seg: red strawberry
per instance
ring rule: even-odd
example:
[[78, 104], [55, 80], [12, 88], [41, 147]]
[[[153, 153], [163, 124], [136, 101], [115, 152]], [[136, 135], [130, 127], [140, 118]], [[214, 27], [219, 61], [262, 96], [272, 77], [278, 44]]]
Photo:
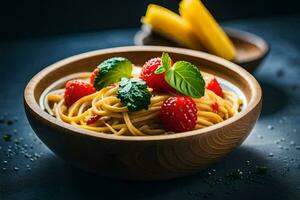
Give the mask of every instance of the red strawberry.
[[164, 76], [165, 78], [165, 73], [157, 74], [154, 73], [157, 68], [161, 65], [161, 58], [157, 57], [158, 58], [153, 58], [147, 61], [143, 66], [141, 74], [141, 80], [142, 78], [146, 82], [149, 87], [153, 89], [153, 91], [159, 92], [172, 91], [176, 91], [165, 81]]
[[93, 86], [95, 78], [99, 71], [99, 68], [95, 68], [90, 77], [90, 82]]
[[96, 91], [94, 87], [89, 83], [85, 81], [79, 80], [71, 80], [73, 81], [68, 81], [65, 88], [64, 99], [65, 103], [67, 106], [71, 106], [72, 104], [78, 100], [83, 97], [91, 94], [95, 92]]
[[207, 85], [207, 89], [211, 90], [212, 91], [217, 95], [223, 98], [223, 91], [220, 85], [216, 79], [214, 77], [214, 79], [210, 81], [211, 82]]
[[160, 118], [165, 129], [165, 130], [169, 131], [180, 132], [193, 130], [196, 124], [197, 116], [197, 108], [195, 103], [190, 97], [184, 96], [179, 96], [175, 97], [169, 97], [163, 104], [160, 111]]

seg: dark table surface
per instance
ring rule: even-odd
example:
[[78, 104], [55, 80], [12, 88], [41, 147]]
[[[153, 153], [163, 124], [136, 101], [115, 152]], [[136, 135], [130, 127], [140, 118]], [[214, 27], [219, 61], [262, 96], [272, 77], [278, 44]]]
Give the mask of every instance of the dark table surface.
[[[242, 145], [222, 161], [214, 165], [209, 169], [192, 176], [174, 180], [158, 182], [130, 182], [114, 180], [100, 177], [74, 168], [65, 164], [63, 160], [54, 155], [35, 135], [29, 125], [24, 112], [22, 96], [24, 87], [31, 77], [46, 66], [65, 57], [88, 51], [110, 47], [132, 45], [134, 35], [138, 29], [107, 31], [31, 39], [0, 42], [0, 73], [1, 77], [0, 92], [0, 199], [20, 199], [24, 200], [41, 199], [109, 199], [113, 198], [134, 199], [242, 199], [300, 199], [300, 81], [300, 16], [286, 16], [273, 18], [244, 20], [227, 22], [225, 25], [256, 33], [266, 39], [272, 46], [271, 51], [264, 63], [255, 74], [263, 89], [263, 111], [252, 133]], [[269, 168], [265, 173], [255, 174], [256, 166], [265, 166]]]

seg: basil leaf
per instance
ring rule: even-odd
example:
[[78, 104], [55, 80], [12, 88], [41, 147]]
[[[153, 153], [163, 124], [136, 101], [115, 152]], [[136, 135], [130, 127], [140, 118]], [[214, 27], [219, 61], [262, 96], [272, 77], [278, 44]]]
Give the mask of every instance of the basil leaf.
[[195, 98], [199, 98], [203, 96], [205, 91], [205, 82], [198, 68], [194, 65], [188, 62], [184, 61], [178, 61], [167, 72], [165, 78], [166, 82], [172, 87], [181, 93], [188, 96]]
[[120, 82], [119, 83], [119, 87], [117, 92], [117, 96], [127, 107], [129, 111], [138, 111], [143, 109], [147, 109], [151, 102], [151, 98], [152, 94], [151, 93], [148, 89], [145, 81], [142, 80], [138, 78], [132, 78], [130, 79], [126, 78], [122, 78]]
[[120, 81], [122, 77], [126, 77], [130, 78], [131, 76], [132, 68], [132, 64], [128, 59], [121, 57], [114, 57], [104, 61], [98, 66], [99, 70], [98, 74], [96, 75], [94, 83], [94, 87], [95, 87], [97, 91], [104, 87], [108, 86], [112, 84]]
[[171, 66], [171, 59], [169, 55], [168, 54], [168, 53], [163, 52], [161, 59], [161, 65], [156, 69], [154, 73], [157, 74], [161, 74], [168, 70]]

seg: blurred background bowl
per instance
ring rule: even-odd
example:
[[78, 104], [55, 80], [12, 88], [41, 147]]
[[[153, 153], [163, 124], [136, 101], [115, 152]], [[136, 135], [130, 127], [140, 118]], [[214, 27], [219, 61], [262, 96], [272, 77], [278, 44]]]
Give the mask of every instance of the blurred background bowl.
[[[237, 57], [233, 62], [241, 66], [251, 73], [255, 71], [260, 65], [263, 60], [267, 55], [269, 51], [269, 45], [265, 40], [258, 36], [254, 34], [247, 32], [231, 28], [223, 28], [228, 35], [232, 41], [236, 49], [237, 53]], [[135, 45], [151, 45], [166, 46], [181, 47], [181, 46], [172, 41], [171, 41], [164, 37], [153, 31], [147, 26], [143, 25], [140, 30], [135, 36], [134, 41]]]

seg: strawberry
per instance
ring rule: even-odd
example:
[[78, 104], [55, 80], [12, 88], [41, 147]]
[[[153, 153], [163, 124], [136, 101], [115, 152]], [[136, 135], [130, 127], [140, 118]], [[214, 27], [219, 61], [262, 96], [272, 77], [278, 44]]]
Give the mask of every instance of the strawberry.
[[158, 92], [175, 91], [165, 80], [165, 73], [157, 74], [154, 73], [157, 68], [161, 65], [161, 58], [157, 57], [158, 58], [153, 58], [149, 60], [144, 64], [141, 72], [141, 76], [140, 78], [144, 80], [147, 84], [149, 87], [153, 89], [153, 91]]
[[97, 75], [99, 71], [99, 68], [95, 68], [90, 77], [90, 82], [93, 86], [94, 84], [95, 77], [97, 76]]
[[69, 106], [70, 106], [75, 102], [81, 98], [88, 95], [92, 94], [96, 91], [92, 84], [91, 84], [88, 82], [80, 80], [70, 80], [72, 81], [68, 81], [65, 87], [64, 100], [66, 105]]
[[223, 91], [220, 85], [216, 79], [214, 77], [214, 80], [213, 78], [207, 86], [207, 90], [208, 89], [212, 91], [217, 95], [223, 98]]
[[195, 103], [190, 97], [186, 96], [178, 96], [174, 97], [170, 97], [166, 100], [164, 102], [161, 108], [160, 113], [160, 118], [165, 129], [165, 130], [169, 131], [180, 132], [193, 130], [196, 124], [197, 116], [197, 108]]

